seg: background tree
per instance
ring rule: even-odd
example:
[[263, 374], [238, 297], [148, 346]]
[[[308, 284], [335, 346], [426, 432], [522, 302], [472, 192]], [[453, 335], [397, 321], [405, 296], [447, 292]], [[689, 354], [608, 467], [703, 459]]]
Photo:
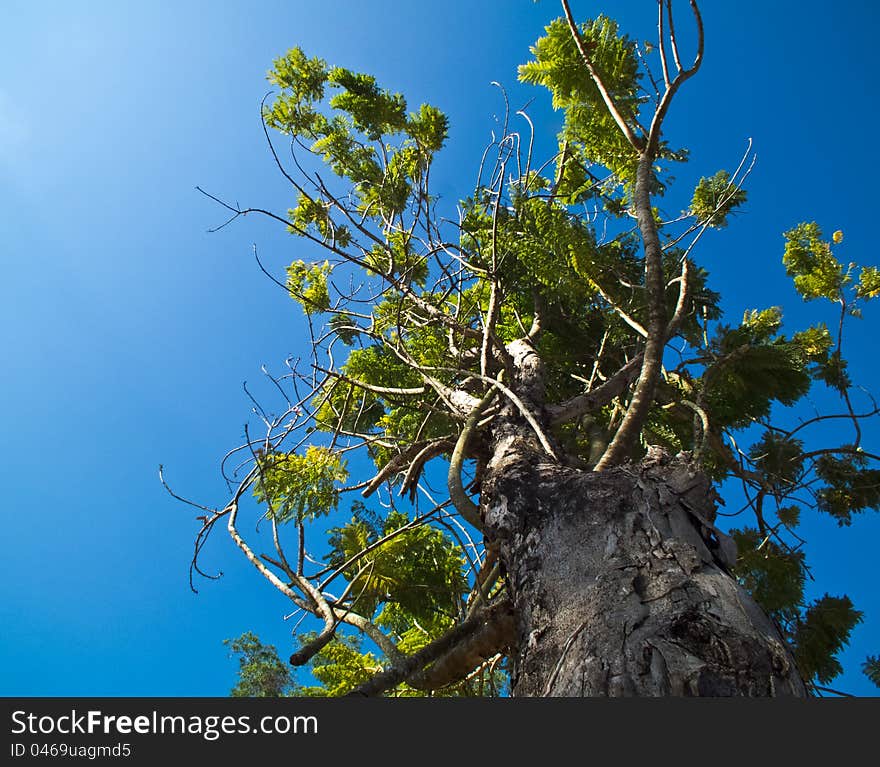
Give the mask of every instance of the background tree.
[[[639, 46], [603, 16], [578, 26], [564, 0], [563, 17], [548, 26], [519, 77], [548, 88], [564, 118], [557, 155], [541, 165], [532, 155], [533, 137], [505, 128], [484, 154], [474, 187], [450, 220], [430, 192], [430, 164], [446, 139], [446, 118], [431, 105], [410, 112], [402, 95], [381, 89], [374, 79], [293, 51], [276, 61], [270, 78], [280, 91], [263, 112], [271, 154], [297, 197], [288, 215], [225, 204], [233, 218], [258, 211], [328, 251], [326, 261], [291, 263], [282, 286], [303, 307], [312, 343], [312, 359], [273, 379], [289, 407], [275, 418], [258, 406], [266, 432], [243, 446], [248, 458], [229, 503], [205, 517], [195, 554], [221, 518], [244, 556], [299, 609], [322, 620], [319, 632], [303, 635], [290, 663], [310, 665], [324, 693], [495, 694], [506, 691], [505, 672], [515, 695], [798, 695], [819, 689], [840, 671], [835, 656], [861, 615], [845, 596], [828, 596], [806, 605], [803, 595], [807, 567], [796, 528], [801, 510], [818, 510], [848, 525], [853, 514], [879, 505], [877, 457], [861, 447], [861, 420], [878, 414], [874, 401], [856, 402], [843, 353], [843, 324], [880, 291], [878, 271], [839, 262], [840, 232], [827, 240], [814, 222], [787, 231], [783, 264], [805, 300], [830, 300], [838, 312], [832, 331], [822, 323], [783, 335], [780, 307], [749, 309], [737, 325], [724, 324], [706, 272], [692, 257], [706, 229], [723, 227], [744, 200], [750, 150], [735, 169], [702, 178], [682, 214], [665, 218], [656, 204], [670, 185], [669, 167], [687, 156], [662, 138], [663, 121], [679, 88], [699, 70], [703, 54], [702, 19], [692, 1], [692, 59], [682, 54], [671, 2], [658, 2], [657, 44]], [[738, 479], [754, 521], [726, 534], [715, 523], [716, 485]], [[264, 506], [275, 552], [259, 556], [240, 534], [240, 503], [249, 492]], [[840, 395], [840, 411], [803, 416], [795, 407], [817, 380]], [[232, 648], [271, 672], [275, 658], [252, 636]], [[349, 502], [350, 522], [327, 521], [354, 490], [368, 500]], [[276, 128], [290, 138], [290, 159], [276, 150], [267, 128]], [[434, 492], [437, 458], [445, 458], [445, 499]], [[373, 462], [371, 475], [349, 484], [350, 467], [365, 471], [364, 453]], [[294, 555], [288, 556], [282, 533], [294, 530]]]

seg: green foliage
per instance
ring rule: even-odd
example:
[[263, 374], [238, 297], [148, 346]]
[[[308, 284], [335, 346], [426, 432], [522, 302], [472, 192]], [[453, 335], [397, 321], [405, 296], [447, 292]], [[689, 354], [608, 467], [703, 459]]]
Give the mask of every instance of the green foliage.
[[502, 275], [504, 287], [516, 291], [518, 286], [538, 286], [544, 296], [555, 303], [574, 302], [581, 306], [595, 295], [594, 278], [610, 265], [620, 261], [621, 246], [600, 248], [588, 222], [571, 215], [561, 207], [547, 205], [540, 197], [517, 199], [511, 209], [500, 211], [493, 225], [487, 210], [479, 228], [468, 233], [474, 237], [473, 245], [488, 258], [493, 246], [497, 249], [497, 258], [503, 269]]
[[821, 228], [814, 222], [800, 224], [784, 234], [786, 241], [783, 260], [787, 273], [794, 278], [794, 286], [806, 301], [822, 297], [834, 301], [838, 300], [843, 289], [851, 280], [848, 270], [833, 256], [830, 244], [822, 239]]
[[817, 378], [825, 383], [830, 387], [842, 392], [851, 387], [851, 380], [847, 372], [848, 363], [837, 350], [829, 355], [826, 361], [818, 366], [815, 374]]
[[331, 107], [348, 113], [351, 117], [354, 127], [366, 135], [369, 140], [376, 141], [384, 134], [393, 134], [402, 131], [406, 124], [406, 102], [402, 95], [379, 89], [373, 76], [355, 73], [342, 67], [333, 67], [328, 74], [328, 83], [343, 90], [331, 98], [330, 103]]
[[[335, 173], [353, 184], [351, 199], [364, 220], [386, 221], [403, 212], [410, 200], [418, 196], [420, 184], [425, 177], [434, 155], [445, 142], [448, 125], [446, 116], [435, 107], [423, 103], [416, 113], [407, 113], [407, 103], [403, 95], [380, 88], [374, 77], [341, 67], [328, 68], [323, 59], [308, 59], [299, 47], [275, 61], [268, 80], [282, 88], [273, 104], [263, 112], [266, 125], [309, 143], [310, 150], [330, 166]], [[330, 233], [335, 245], [343, 249], [350, 243], [348, 227], [335, 224], [330, 217], [330, 200], [321, 203], [304, 201], [301, 194], [297, 209], [303, 222], [314, 224], [326, 242]], [[324, 104], [325, 93], [328, 89], [334, 93]], [[299, 226], [294, 232], [301, 235], [305, 227]], [[297, 224], [296, 212], [291, 216]]]
[[792, 338], [793, 343], [797, 344], [803, 357], [807, 363], [807, 368], [812, 378], [823, 382], [828, 386], [840, 392], [844, 392], [852, 384], [846, 371], [847, 363], [842, 357], [839, 351], [833, 350], [833, 340], [830, 333], [823, 322], [815, 326], [794, 334]]
[[794, 528], [798, 526], [800, 522], [800, 517], [801, 511], [799, 507], [795, 506], [785, 506], [777, 509], [777, 516], [780, 522], [789, 528]]
[[418, 114], [410, 114], [407, 125], [408, 132], [416, 142], [420, 149], [426, 153], [434, 153], [441, 149], [448, 135], [448, 119], [439, 109], [427, 104], [421, 104]]
[[293, 134], [303, 133], [312, 134], [321, 120], [312, 108], [312, 103], [323, 98], [325, 84], [327, 79], [326, 62], [319, 58], [308, 59], [300, 48], [294, 48], [289, 51], [286, 56], [276, 59], [268, 76], [269, 81], [290, 93], [291, 98], [277, 101], [270, 112], [265, 116], [268, 125]]
[[830, 333], [824, 322], [794, 334], [792, 338], [793, 342], [797, 343], [806, 359], [817, 363], [826, 361], [833, 345], [833, 341]]
[[310, 445], [303, 456], [292, 453], [269, 453], [259, 457], [260, 472], [253, 491], [258, 501], [269, 505], [271, 516], [282, 523], [292, 519], [298, 521], [328, 514], [337, 508], [339, 492], [337, 484], [345, 481], [348, 476], [345, 462], [333, 451], [327, 448]]
[[860, 274], [856, 295], [860, 298], [874, 298], [880, 295], [880, 270], [874, 267], [863, 267]]
[[380, 274], [399, 276], [407, 283], [414, 283], [423, 286], [428, 274], [427, 260], [413, 251], [411, 234], [399, 231], [392, 231], [387, 234], [386, 241], [382, 244], [377, 244], [365, 255], [365, 264], [368, 270]]
[[806, 680], [816, 679], [821, 683], [828, 683], [843, 670], [835, 656], [847, 644], [851, 631], [862, 619], [862, 612], [855, 610], [849, 597], [832, 597], [827, 595], [803, 608], [803, 595], [805, 579], [804, 555], [800, 552], [785, 551], [767, 536], [762, 536], [756, 529], [731, 530], [738, 547], [738, 559], [734, 573], [763, 609], [775, 619], [792, 647], [800, 670]]
[[307, 314], [311, 314], [326, 311], [330, 306], [330, 298], [327, 283], [327, 277], [330, 272], [330, 267], [329, 263], [307, 265], [304, 261], [298, 260], [290, 264], [287, 268], [287, 288], [291, 296], [300, 303]]
[[786, 438], [775, 431], [767, 430], [759, 441], [752, 446], [749, 453], [755, 465], [764, 475], [769, 486], [778, 494], [785, 495], [800, 477], [803, 470], [803, 441], [791, 438]]
[[824, 684], [829, 682], [836, 676], [842, 672], [842, 668], [835, 656], [847, 643], [852, 629], [862, 621], [862, 613], [856, 610], [848, 597], [832, 597], [826, 594], [807, 608], [803, 617], [798, 622], [795, 632], [795, 656], [802, 674], [808, 680], [816, 679]]
[[732, 530], [731, 534], [737, 544], [738, 552], [735, 574], [739, 580], [763, 609], [777, 617], [780, 621], [794, 617], [802, 601], [805, 580], [804, 557], [802, 553], [785, 551], [776, 543], [752, 528], [746, 528], [739, 530]]
[[[545, 28], [546, 35], [539, 39], [531, 49], [534, 59], [518, 68], [520, 81], [544, 86], [550, 90], [554, 109], [565, 110], [565, 119], [561, 138], [568, 141], [586, 166], [595, 163], [607, 168], [622, 182], [631, 182], [634, 178], [637, 156], [605, 107], [600, 92], [587, 73], [586, 68], [565, 20], [557, 19]], [[635, 44], [628, 37], [619, 35], [617, 23], [603, 15], [580, 26], [581, 35], [595, 68], [602, 76], [607, 88], [625, 117], [635, 118], [641, 103], [638, 88], [640, 75]]]
[[[296, 686], [296, 695], [306, 697], [337, 697], [347, 694], [385, 668], [387, 661], [366, 650], [362, 638], [357, 635], [342, 635], [338, 633], [310, 662], [309, 670], [319, 685]], [[385, 694], [391, 697], [456, 697], [497, 696], [504, 693], [507, 684], [506, 675], [502, 669], [480, 674], [474, 679], [466, 679], [439, 690], [427, 691], [417, 689], [403, 683]], [[301, 637], [303, 643], [309, 641], [314, 635], [308, 634]], [[407, 644], [402, 641], [401, 650]], [[414, 648], [407, 648], [408, 653]]]
[[745, 203], [747, 196], [746, 192], [733, 183], [727, 171], [721, 170], [711, 177], [705, 177], [701, 178], [695, 190], [691, 204], [691, 212], [699, 221], [706, 222], [710, 227], [719, 228], [727, 226], [727, 216], [735, 208]]
[[[401, 398], [390, 396], [384, 397], [359, 385], [396, 388], [419, 387], [423, 383], [417, 373], [401, 361], [387, 346], [375, 344], [367, 347], [351, 349], [346, 363], [339, 369], [349, 380], [332, 379], [314, 398], [316, 428], [331, 432], [339, 428], [349, 432], [378, 433], [385, 430], [391, 438], [396, 427], [403, 434], [414, 434], [426, 416], [417, 414], [417, 403], [400, 405]], [[436, 429], [429, 423], [426, 434], [434, 434]], [[402, 421], [409, 421], [405, 428]], [[405, 398], [408, 404], [412, 398]], [[411, 422], [418, 417], [418, 423]]]
[[291, 694], [295, 687], [288, 665], [281, 661], [274, 646], [262, 644], [257, 636], [250, 632], [246, 632], [234, 640], [227, 639], [223, 641], [238, 658], [239, 663], [238, 680], [230, 693], [231, 697], [283, 697]]
[[869, 508], [880, 509], [880, 470], [867, 468], [868, 464], [867, 458], [856, 450], [848, 454], [838, 455], [831, 453], [821, 456], [816, 463], [816, 474], [827, 484], [817, 492], [818, 509], [834, 517], [840, 526], [847, 526], [851, 524], [852, 514], [861, 512]]
[[[401, 652], [409, 654], [416, 652], [455, 625], [464, 607], [463, 597], [468, 590], [463, 571], [464, 559], [460, 547], [439, 530], [425, 524], [413, 525], [406, 515], [392, 511], [384, 520], [358, 503], [353, 508], [354, 514], [349, 524], [329, 530], [330, 565], [343, 568], [342, 575], [348, 583], [347, 592], [352, 595], [352, 609], [371, 618], [392, 637]], [[338, 634], [310, 661], [309, 669], [320, 685], [297, 688], [297, 694], [312, 696], [337, 696], [347, 693], [387, 665], [388, 660], [365, 650], [361, 637]], [[502, 669], [480, 673], [476, 679], [465, 680], [430, 694], [445, 696], [495, 695], [505, 687], [506, 675]], [[425, 696], [426, 692], [402, 684], [389, 693], [394, 696]], [[304, 645], [315, 635], [304, 635], [299, 639]]]
[[735, 329], [721, 324], [709, 347], [713, 360], [707, 367], [700, 381], [713, 425], [717, 427], [733, 426], [739, 428], [746, 426], [754, 420], [768, 415], [774, 401], [790, 406], [804, 396], [810, 387], [810, 377], [801, 345], [776, 334], [781, 325], [781, 311], [776, 307], [760, 311], [746, 312], [741, 325]]
[[332, 205], [313, 198], [303, 193], [299, 193], [297, 207], [288, 211], [288, 216], [291, 223], [289, 231], [296, 234], [310, 233], [332, 248], [345, 248], [350, 243], [351, 237], [350, 230], [345, 225], [336, 225], [330, 214]]
[[[379, 658], [369, 652], [362, 650], [362, 640], [357, 636], [344, 636], [337, 633], [336, 637], [317, 653], [309, 663], [309, 669], [319, 685], [305, 686], [297, 688], [297, 694], [304, 697], [335, 697], [345, 695], [383, 669]], [[316, 635], [308, 633], [300, 636], [300, 642], [304, 645], [313, 640]]]
[[462, 571], [463, 555], [461, 548], [438, 530], [426, 525], [405, 527], [410, 521], [406, 515], [392, 511], [381, 524], [357, 514], [347, 525], [330, 530], [328, 541], [331, 548], [329, 563], [338, 568], [367, 547], [372, 547], [368, 553], [343, 570], [344, 577], [353, 584], [351, 591], [355, 596], [354, 608], [361, 614], [372, 618], [377, 612], [376, 623], [402, 636], [417, 622], [433, 639], [452, 625], [459, 614], [467, 587]]
[[357, 325], [351, 316], [346, 313], [342, 312], [332, 317], [328, 324], [342, 343], [348, 346], [353, 345], [360, 336], [360, 331]]
[[880, 687], [880, 656], [868, 656], [862, 667], [864, 673], [876, 686]]

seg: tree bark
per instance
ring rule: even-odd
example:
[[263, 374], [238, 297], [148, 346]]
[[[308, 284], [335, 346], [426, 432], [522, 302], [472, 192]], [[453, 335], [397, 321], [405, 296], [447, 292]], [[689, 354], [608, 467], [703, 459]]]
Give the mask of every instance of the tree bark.
[[504, 568], [517, 622], [517, 648], [512, 657], [512, 695], [517, 696], [805, 696], [805, 688], [792, 657], [775, 626], [729, 573], [736, 556], [734, 542], [715, 528], [715, 494], [710, 481], [692, 467], [687, 455], [671, 457], [653, 448], [642, 462], [595, 473], [561, 465], [537, 449], [532, 434], [509, 426], [499, 431], [483, 485], [482, 508], [488, 544], [496, 549]]

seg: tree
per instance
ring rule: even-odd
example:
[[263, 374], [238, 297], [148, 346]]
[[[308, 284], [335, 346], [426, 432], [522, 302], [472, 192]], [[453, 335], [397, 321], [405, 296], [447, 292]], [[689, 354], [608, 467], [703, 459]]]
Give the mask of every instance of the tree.
[[[233, 220], [251, 212], [267, 216], [326, 252], [323, 261], [293, 261], [280, 285], [301, 305], [311, 338], [312, 359], [273, 378], [287, 408], [273, 417], [255, 402], [266, 432], [242, 446], [248, 458], [223, 509], [206, 509], [193, 560], [221, 519], [239, 549], [262, 576], [321, 628], [302, 635], [289, 663], [310, 666], [318, 687], [289, 687], [278, 677], [278, 654], [249, 634], [237, 641], [243, 670], [237, 690], [303, 694], [604, 695], [806, 695], [822, 689], [841, 669], [835, 656], [862, 615], [845, 595], [804, 602], [807, 566], [796, 527], [802, 511], [828, 514], [845, 526], [860, 512], [880, 506], [880, 458], [862, 447], [862, 422], [880, 411], [857, 400], [842, 351], [845, 323], [880, 292], [880, 271], [839, 261], [840, 231], [827, 238], [814, 222], [786, 231], [783, 264], [804, 300], [832, 302], [838, 327], [821, 323], [784, 335], [780, 307], [749, 309], [738, 324], [724, 324], [707, 271], [694, 260], [704, 232], [722, 227], [745, 201], [751, 149], [735, 169], [706, 176], [688, 196], [684, 213], [666, 219], [658, 206], [672, 186], [668, 170], [687, 156], [663, 137], [664, 121], [679, 89], [700, 71], [704, 28], [697, 3], [689, 0], [695, 50], [689, 59], [681, 49], [671, 2], [659, 0], [657, 44], [640, 46], [604, 16], [578, 25], [564, 0], [562, 17], [549, 25], [518, 74], [523, 81], [546, 87], [564, 117], [556, 156], [539, 165], [528, 141], [505, 125], [479, 165], [476, 186], [450, 221], [430, 191], [431, 163], [447, 137], [447, 119], [430, 104], [410, 112], [404, 96], [381, 88], [374, 78], [309, 57], [297, 47], [275, 61], [269, 78], [279, 91], [262, 109], [268, 147], [297, 200], [287, 215], [224, 203]], [[725, 532], [716, 523], [716, 503], [733, 478], [742, 484], [753, 522]], [[249, 493], [263, 507], [274, 553], [260, 555], [241, 533], [240, 516]], [[804, 417], [798, 407], [814, 384], [836, 393], [841, 409]], [[821, 443], [812, 433], [826, 423], [845, 425], [843, 441]], [[291, 157], [282, 161], [269, 129], [289, 137]], [[877, 660], [868, 658], [864, 670], [876, 680]], [[443, 475], [445, 499], [429, 489]]]

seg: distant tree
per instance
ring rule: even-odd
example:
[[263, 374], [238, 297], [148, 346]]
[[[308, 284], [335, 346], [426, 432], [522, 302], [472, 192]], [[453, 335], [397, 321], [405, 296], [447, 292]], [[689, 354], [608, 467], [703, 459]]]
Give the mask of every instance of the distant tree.
[[231, 697], [283, 697], [294, 689], [295, 685], [287, 665], [281, 661], [274, 646], [262, 644], [253, 633], [247, 632], [237, 639], [224, 642], [238, 658], [239, 662], [238, 680], [231, 692]]
[[[651, 46], [632, 41], [604, 16], [577, 25], [565, 0], [562, 17], [548, 25], [518, 77], [547, 88], [564, 116], [557, 155], [540, 164], [532, 154], [533, 138], [513, 132], [506, 118], [456, 212], [442, 210], [430, 190], [432, 161], [447, 139], [447, 118], [433, 105], [410, 111], [403, 95], [382, 89], [373, 77], [326, 64], [296, 48], [275, 61], [269, 78], [279, 91], [263, 113], [271, 153], [296, 198], [287, 215], [222, 203], [234, 218], [262, 213], [326, 252], [322, 260], [292, 262], [281, 286], [303, 307], [312, 359], [273, 379], [288, 406], [275, 418], [258, 406], [266, 431], [237, 450], [249, 457], [224, 508], [208, 511], [195, 551], [222, 520], [246, 559], [299, 610], [320, 619], [318, 631], [302, 635], [289, 663], [310, 668], [317, 686], [290, 688], [273, 651], [248, 634], [231, 644], [243, 662], [235, 694], [429, 694], [542, 696], [800, 696], [816, 693], [842, 670], [836, 656], [862, 615], [845, 595], [805, 601], [806, 562], [797, 524], [804, 513], [830, 514], [841, 526], [880, 504], [880, 459], [862, 446], [862, 422], [880, 411], [852, 385], [843, 353], [844, 325], [880, 292], [880, 271], [840, 261], [842, 232], [826, 237], [815, 222], [787, 230], [782, 264], [804, 300], [831, 305], [830, 319], [785, 334], [779, 306], [748, 308], [739, 323], [722, 323], [719, 300], [695, 254], [706, 230], [724, 227], [745, 201], [751, 148], [736, 168], [706, 175], [668, 218], [669, 168], [687, 155], [663, 136], [664, 121], [679, 89], [699, 71], [703, 57], [703, 24], [696, 1], [689, 0], [695, 52], [681, 51], [671, 2], [658, 2], [658, 40]], [[242, 501], [255, 495], [271, 530], [274, 553], [259, 555], [241, 534]], [[742, 484], [750, 520], [725, 533], [716, 521], [716, 502], [733, 478]], [[807, 417], [797, 407], [815, 384], [834, 392], [841, 408]], [[289, 137], [290, 158], [272, 145], [269, 128]], [[441, 497], [430, 485], [440, 475], [447, 485]], [[876, 657], [864, 669], [877, 682]]]

